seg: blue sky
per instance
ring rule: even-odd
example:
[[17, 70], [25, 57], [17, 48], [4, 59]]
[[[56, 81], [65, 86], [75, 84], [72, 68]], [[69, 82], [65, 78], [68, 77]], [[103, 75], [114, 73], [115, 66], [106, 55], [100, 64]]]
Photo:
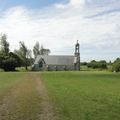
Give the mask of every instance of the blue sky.
[[47, 48], [51, 49], [52, 54], [64, 54], [72, 55], [74, 52], [74, 45], [77, 39], [79, 40], [81, 47], [81, 61], [89, 61], [93, 59], [99, 60], [104, 59], [108, 61], [113, 60], [120, 56], [120, 21], [120, 0], [0, 0], [0, 33], [6, 33], [8, 37], [8, 41], [10, 42], [10, 47], [12, 51], [19, 47], [19, 41], [24, 41], [28, 48], [32, 49], [36, 41], [38, 41], [42, 44]]
[[2, 0], [2, 3], [0, 5], [1, 8], [6, 9], [10, 8], [11, 7], [20, 6], [24, 6], [28, 8], [35, 9], [42, 9], [44, 7], [49, 6], [56, 3], [66, 3], [69, 1], [67, 0]]

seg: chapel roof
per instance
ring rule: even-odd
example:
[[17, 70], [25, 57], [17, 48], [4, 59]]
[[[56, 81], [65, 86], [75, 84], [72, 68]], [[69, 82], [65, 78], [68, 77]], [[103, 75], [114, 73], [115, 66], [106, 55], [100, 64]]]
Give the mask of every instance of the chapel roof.
[[34, 64], [38, 64], [41, 59], [43, 59], [46, 64], [49, 65], [74, 65], [74, 59], [75, 57], [74, 56], [62, 55], [38, 55], [36, 59]]

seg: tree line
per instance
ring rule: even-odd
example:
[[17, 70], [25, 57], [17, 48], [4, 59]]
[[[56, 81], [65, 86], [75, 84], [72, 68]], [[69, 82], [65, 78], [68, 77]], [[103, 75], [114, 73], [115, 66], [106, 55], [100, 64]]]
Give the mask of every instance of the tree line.
[[89, 68], [103, 70], [108, 70], [109, 69], [111, 71], [116, 72], [120, 72], [120, 58], [118, 58], [113, 62], [109, 61], [111, 62], [107, 62], [104, 60], [97, 61], [93, 60], [89, 62], [81, 62], [81, 65], [86, 66]]
[[[51, 51], [49, 49], [45, 49], [42, 44], [40, 47], [39, 41], [38, 43], [37, 41], [33, 48], [33, 50], [28, 49], [24, 42], [22, 41], [19, 42], [19, 48], [14, 50], [14, 52], [11, 52], [9, 46], [10, 48], [10, 45], [8, 41], [7, 40], [7, 35], [5, 34], [1, 34], [0, 37], [0, 68], [6, 71], [15, 71], [16, 67], [25, 67], [26, 70], [28, 70], [28, 66], [31, 66], [34, 62], [34, 61], [38, 54], [39, 55], [46, 55], [50, 54]], [[32, 53], [33, 51], [34, 58], [32, 57]]]

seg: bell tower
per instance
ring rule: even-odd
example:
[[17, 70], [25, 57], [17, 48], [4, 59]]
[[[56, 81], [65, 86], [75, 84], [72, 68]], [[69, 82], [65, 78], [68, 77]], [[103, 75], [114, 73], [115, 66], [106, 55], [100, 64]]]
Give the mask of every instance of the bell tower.
[[78, 41], [77, 39], [77, 43], [75, 45], [75, 60], [74, 67], [75, 65], [75, 70], [80, 70], [80, 46]]

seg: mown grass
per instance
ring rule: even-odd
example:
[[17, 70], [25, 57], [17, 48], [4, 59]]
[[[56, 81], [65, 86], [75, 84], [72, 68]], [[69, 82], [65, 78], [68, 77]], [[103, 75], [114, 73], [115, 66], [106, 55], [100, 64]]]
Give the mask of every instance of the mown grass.
[[1, 93], [5, 90], [9, 89], [11, 86], [15, 85], [15, 83], [19, 81], [21, 77], [22, 77], [26, 74], [24, 73], [20, 72], [22, 73], [14, 72], [0, 72], [0, 93]]
[[42, 73], [42, 77], [45, 83], [48, 90], [49, 95], [54, 105], [54, 110], [58, 116], [59, 120], [120, 120], [120, 74], [104, 72], [44, 72], [46, 73]]

